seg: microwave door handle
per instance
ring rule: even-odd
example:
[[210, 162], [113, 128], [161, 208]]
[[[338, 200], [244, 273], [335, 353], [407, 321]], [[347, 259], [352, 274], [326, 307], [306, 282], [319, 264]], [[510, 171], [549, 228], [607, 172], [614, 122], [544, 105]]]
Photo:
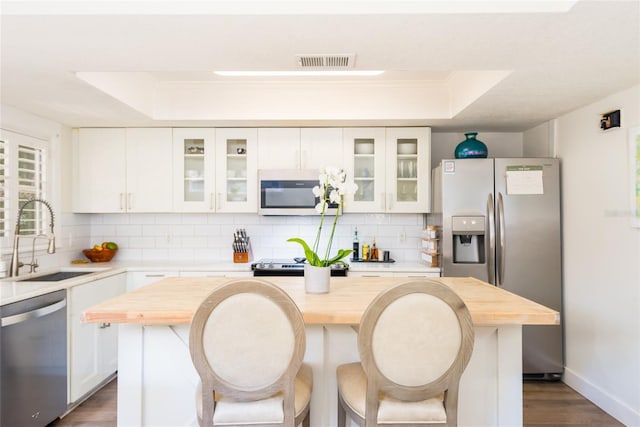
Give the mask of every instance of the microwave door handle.
[[495, 215], [493, 197], [490, 192], [487, 199], [488, 230], [489, 234], [489, 239], [487, 263], [487, 267], [488, 279], [489, 283], [496, 285], [495, 276], [495, 230]]

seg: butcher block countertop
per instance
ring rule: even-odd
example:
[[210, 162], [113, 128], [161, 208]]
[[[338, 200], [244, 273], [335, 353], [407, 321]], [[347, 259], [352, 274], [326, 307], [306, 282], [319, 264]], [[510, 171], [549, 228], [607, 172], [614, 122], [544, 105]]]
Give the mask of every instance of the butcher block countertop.
[[[84, 322], [128, 323], [173, 325], [190, 323], [194, 312], [206, 296], [216, 287], [235, 279], [223, 278], [206, 278], [170, 277], [111, 299], [84, 311]], [[307, 294], [304, 289], [304, 277], [268, 277], [268, 281], [274, 283], [286, 291], [300, 308], [306, 324], [359, 324], [361, 317], [369, 303], [383, 290], [392, 286], [412, 279], [404, 277], [332, 277], [330, 292], [326, 294]], [[472, 316], [475, 325], [534, 324], [559, 324], [559, 313], [546, 307], [476, 279], [447, 277], [430, 279], [444, 283], [453, 289], [465, 302]]]

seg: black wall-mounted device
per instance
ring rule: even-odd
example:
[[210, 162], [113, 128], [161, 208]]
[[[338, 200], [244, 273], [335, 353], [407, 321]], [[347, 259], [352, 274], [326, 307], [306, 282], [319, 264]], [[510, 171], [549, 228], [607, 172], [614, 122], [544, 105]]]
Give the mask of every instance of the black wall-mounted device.
[[600, 121], [600, 128], [603, 130], [607, 130], [614, 127], [620, 127], [620, 110], [617, 110], [602, 114], [602, 117]]

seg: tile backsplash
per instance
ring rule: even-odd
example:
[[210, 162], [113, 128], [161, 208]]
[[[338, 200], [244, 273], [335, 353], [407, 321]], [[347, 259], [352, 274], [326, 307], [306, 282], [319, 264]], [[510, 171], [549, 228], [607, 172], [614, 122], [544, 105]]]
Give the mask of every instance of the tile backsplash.
[[[91, 242], [114, 241], [120, 245], [118, 260], [160, 261], [165, 260], [204, 261], [231, 261], [233, 256], [232, 244], [234, 230], [244, 227], [251, 239], [254, 259], [267, 258], [289, 258], [304, 255], [300, 245], [285, 241], [290, 237], [301, 237], [311, 245], [316, 237], [320, 216], [261, 216], [254, 214], [203, 214], [184, 213], [176, 214], [90, 214]], [[379, 250], [389, 250], [392, 258], [399, 262], [418, 262], [420, 258], [420, 234], [423, 224], [423, 214], [344, 214], [339, 218], [334, 237], [332, 253], [339, 248], [351, 248], [355, 228], [357, 227], [360, 244], [371, 243], [375, 236]], [[326, 249], [326, 239], [331, 229], [333, 217], [325, 217], [321, 247]]]

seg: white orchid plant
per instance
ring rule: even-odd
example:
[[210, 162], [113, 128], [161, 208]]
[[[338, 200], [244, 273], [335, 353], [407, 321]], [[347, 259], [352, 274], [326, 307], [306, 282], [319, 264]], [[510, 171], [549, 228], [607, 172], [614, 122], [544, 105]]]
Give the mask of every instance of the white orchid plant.
[[[329, 257], [336, 226], [345, 195], [354, 193], [358, 189], [355, 183], [346, 181], [346, 175], [343, 170], [333, 167], [328, 167], [323, 170], [319, 176], [319, 184], [312, 189], [314, 195], [320, 200], [316, 207], [316, 211], [321, 214], [320, 222], [313, 246], [311, 248], [302, 238], [291, 238], [286, 241], [298, 243], [303, 247], [306, 259], [310, 265], [318, 267], [327, 267], [338, 263], [347, 265], [343, 260], [354, 250], [348, 249], [339, 249], [337, 253], [329, 259]], [[338, 205], [337, 213], [334, 218], [323, 259], [318, 255], [325, 216], [329, 203]]]

